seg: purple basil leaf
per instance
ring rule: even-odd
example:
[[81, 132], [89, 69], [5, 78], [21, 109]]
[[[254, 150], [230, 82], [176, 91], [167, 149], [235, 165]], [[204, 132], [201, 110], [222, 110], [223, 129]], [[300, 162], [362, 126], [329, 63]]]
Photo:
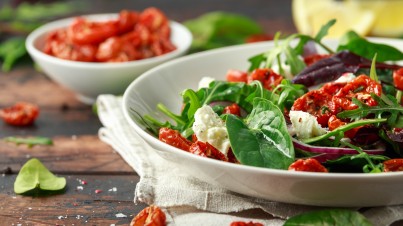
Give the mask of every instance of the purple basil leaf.
[[[340, 77], [344, 73], [349, 72], [353, 73], [357, 72], [361, 68], [371, 68], [371, 60], [362, 57], [346, 50], [337, 53], [330, 57], [322, 59], [307, 67], [294, 77], [292, 82], [298, 84], [302, 84], [309, 87], [323, 83], [332, 81]], [[377, 63], [376, 66], [377, 69], [389, 69], [394, 70], [400, 68], [401, 66], [382, 63]]]

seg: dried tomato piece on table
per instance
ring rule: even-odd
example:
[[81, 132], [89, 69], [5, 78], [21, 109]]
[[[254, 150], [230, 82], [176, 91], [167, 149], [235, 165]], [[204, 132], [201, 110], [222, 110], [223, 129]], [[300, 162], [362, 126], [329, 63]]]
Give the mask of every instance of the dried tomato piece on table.
[[24, 102], [18, 102], [13, 106], [1, 109], [0, 110], [0, 116], [4, 121], [5, 122], [11, 125], [18, 126], [27, 126], [33, 124], [39, 114], [39, 107], [36, 105], [30, 103]]
[[165, 214], [159, 207], [155, 206], [151, 206], [147, 207], [141, 211], [138, 215], [133, 218], [130, 224], [130, 226], [165, 226], [166, 224], [166, 218]]

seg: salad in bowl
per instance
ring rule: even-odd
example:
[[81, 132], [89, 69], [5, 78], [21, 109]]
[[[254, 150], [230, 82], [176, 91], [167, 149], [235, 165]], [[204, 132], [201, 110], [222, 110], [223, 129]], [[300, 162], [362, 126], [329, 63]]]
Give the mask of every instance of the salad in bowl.
[[276, 35], [273, 48], [268, 51], [250, 57], [248, 70], [230, 68], [221, 80], [207, 76], [200, 81], [198, 87], [185, 89], [181, 93], [182, 100], [180, 114], [161, 103], [156, 104], [161, 117], [151, 114], [143, 114], [135, 109], [131, 109], [132, 114], [147, 130], [161, 141], [189, 153], [236, 164], [290, 171], [372, 173], [395, 171], [403, 171], [403, 109], [402, 105], [403, 69], [399, 61], [403, 60], [403, 53], [393, 46], [377, 43], [359, 36], [353, 32], [349, 32], [340, 40], [336, 49], [329, 48], [323, 40], [335, 20], [327, 22], [315, 37], [299, 34], [292, 35], [280, 41], [280, 34]]

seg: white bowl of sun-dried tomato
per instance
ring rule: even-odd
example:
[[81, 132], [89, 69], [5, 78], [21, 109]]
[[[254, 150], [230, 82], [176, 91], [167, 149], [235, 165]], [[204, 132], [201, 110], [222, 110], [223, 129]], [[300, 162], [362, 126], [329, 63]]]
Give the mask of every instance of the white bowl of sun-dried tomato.
[[189, 30], [179, 23], [170, 20], [159, 10], [155, 8], [149, 8], [140, 12], [124, 10], [115, 14], [101, 14], [67, 18], [48, 23], [38, 28], [28, 35], [26, 42], [26, 47], [29, 54], [46, 75], [61, 85], [75, 92], [79, 100], [89, 104], [93, 103], [97, 96], [101, 94], [112, 94], [117, 95], [122, 94], [130, 83], [142, 73], [162, 63], [183, 55], [188, 51], [192, 41], [192, 36]]

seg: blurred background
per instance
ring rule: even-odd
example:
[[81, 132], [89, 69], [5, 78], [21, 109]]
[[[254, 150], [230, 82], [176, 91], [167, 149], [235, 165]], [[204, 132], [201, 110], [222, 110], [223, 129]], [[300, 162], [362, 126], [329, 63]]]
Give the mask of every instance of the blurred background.
[[[148, 0], [144, 1], [106, 0], [93, 0], [89, 1], [73, 0], [68, 1], [42, 0], [1, 0], [0, 5], [0, 62], [9, 61], [5, 59], [15, 44], [24, 42], [24, 37], [34, 29], [48, 21], [60, 18], [87, 14], [108, 13], [116, 13], [123, 9], [141, 11], [148, 7], [156, 7], [160, 9], [171, 19], [185, 24], [192, 32], [195, 38], [191, 52], [199, 51], [231, 45], [257, 41], [271, 40], [276, 32], [280, 32], [284, 36], [297, 32], [311, 35], [315, 35], [323, 24], [332, 19], [337, 19], [336, 23], [329, 31], [328, 37], [339, 37], [347, 31], [352, 30], [363, 36], [372, 36], [398, 38], [403, 38], [403, 0], [281, 0], [250, 0], [246, 1], [236, 0], [206, 0], [200, 1], [178, 0]], [[13, 55], [22, 56], [14, 58], [22, 59], [27, 54], [21, 50]], [[12, 45], [6, 43], [11, 38], [17, 38], [21, 38]], [[13, 67], [8, 64], [1, 69], [8, 71]], [[209, 15], [215, 12], [220, 12], [221, 14]]]

